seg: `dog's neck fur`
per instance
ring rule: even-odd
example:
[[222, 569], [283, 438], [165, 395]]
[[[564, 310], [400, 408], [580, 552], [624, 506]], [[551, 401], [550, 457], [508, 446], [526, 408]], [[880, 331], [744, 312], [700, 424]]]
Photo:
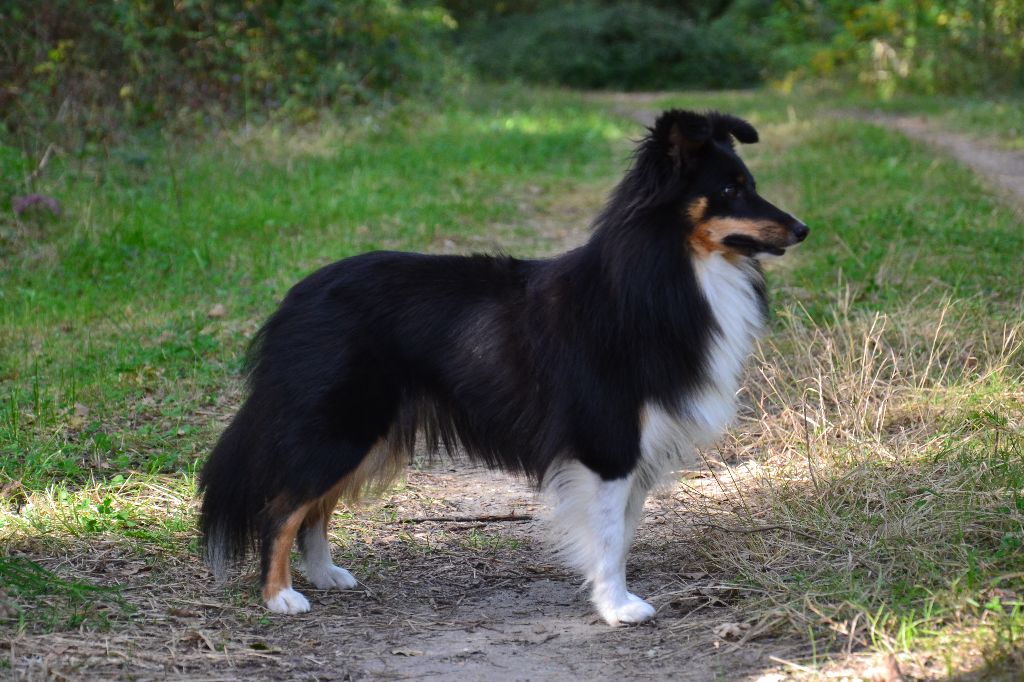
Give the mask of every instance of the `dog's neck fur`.
[[749, 329], [759, 329], [767, 313], [764, 278], [759, 261], [743, 255], [727, 256], [714, 252], [705, 256], [693, 253], [686, 236], [691, 226], [681, 208], [674, 206], [638, 209], [618, 206], [615, 195], [597, 221], [591, 240], [580, 250], [589, 252], [595, 263], [608, 300], [620, 308], [620, 323], [631, 325], [634, 330], [653, 325], [663, 332], [666, 326], [678, 326], [676, 330], [695, 344], [687, 350], [700, 357], [712, 331], [728, 337], [740, 332], [740, 337], [752, 335]]
[[[629, 337], [668, 340], [675, 348], [636, 349], [646, 355], [634, 365], [642, 394], [640, 475], [654, 485], [670, 471], [700, 467], [700, 458], [695, 448], [708, 447], [723, 433], [735, 416], [737, 392], [743, 369], [766, 319], [764, 279], [758, 260], [741, 256], [728, 258], [716, 252], [703, 257], [690, 252], [680, 211], [673, 208], [633, 211], [623, 223], [613, 224], [609, 219], [624, 215], [609, 207], [598, 223], [591, 241], [583, 249], [593, 251], [610, 303], [619, 309], [619, 324], [637, 333]], [[669, 357], [677, 364], [651, 366], [645, 362], [648, 352], [651, 357]]]
[[707, 355], [708, 374], [703, 390], [689, 402], [688, 410], [691, 420], [705, 431], [695, 444], [701, 446], [708, 444], [703, 441], [716, 439], [732, 419], [735, 406], [735, 398], [743, 369], [764, 324], [763, 276], [755, 261], [745, 258], [738, 261], [730, 261], [716, 254], [703, 258], [693, 258], [699, 285], [716, 321], [717, 330], [712, 336]]
[[719, 438], [735, 417], [737, 393], [744, 365], [764, 324], [763, 280], [757, 263], [748, 260], [730, 261], [716, 254], [706, 258], [693, 258], [693, 264], [698, 286], [714, 318], [714, 330], [709, 336], [704, 354], [704, 377], [696, 391], [684, 393], [671, 403], [646, 401], [641, 412], [642, 427], [640, 473], [650, 486], [658, 485], [672, 471], [702, 468], [702, 459], [698, 449], [709, 447]]

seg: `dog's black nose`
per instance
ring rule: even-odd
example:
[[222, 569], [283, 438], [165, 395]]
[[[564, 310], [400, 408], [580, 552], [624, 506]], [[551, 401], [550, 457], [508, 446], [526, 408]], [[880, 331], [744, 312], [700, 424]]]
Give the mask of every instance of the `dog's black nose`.
[[797, 242], [801, 242], [805, 240], [809, 233], [809, 229], [807, 225], [798, 221], [791, 227], [791, 231]]

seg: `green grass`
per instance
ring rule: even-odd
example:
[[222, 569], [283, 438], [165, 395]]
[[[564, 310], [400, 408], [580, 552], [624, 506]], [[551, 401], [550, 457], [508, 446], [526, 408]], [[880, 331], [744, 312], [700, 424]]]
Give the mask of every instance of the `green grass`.
[[[4, 219], [0, 252], [0, 485], [10, 509], [0, 512], [0, 538], [46, 555], [64, 538], [117, 537], [136, 553], [194, 551], [193, 473], [238, 399], [238, 367], [246, 342], [291, 284], [320, 265], [366, 250], [384, 248], [425, 250], [453, 242], [462, 250], [506, 248], [511, 242], [534, 239], [520, 228], [522, 196], [606, 176], [616, 164], [610, 148], [623, 134], [621, 124], [595, 108], [556, 94], [525, 97], [513, 91], [494, 90], [438, 113], [414, 105], [361, 121], [314, 130], [261, 129], [198, 140], [136, 139], [96, 156], [56, 156], [31, 190], [57, 197], [65, 210], [60, 218], [30, 213], [21, 222]], [[34, 618], [21, 600], [47, 591], [65, 609], [65, 621], [39, 611], [33, 625], [44, 629], [77, 624], [78, 603], [63, 583], [39, 582], [41, 593], [19, 589], [13, 575], [2, 573], [0, 584], [19, 605], [15, 623]], [[22, 179], [35, 164], [3, 147], [3, 177]]]
[[[563, 99], [456, 108], [441, 115], [412, 109], [356, 127], [300, 132], [268, 130], [206, 141], [140, 146], [134, 157], [150, 159], [140, 167], [120, 159], [67, 161], [51, 166], [40, 190], [62, 200], [66, 217], [28, 226], [40, 235], [6, 258], [0, 273], [0, 387], [0, 475], [34, 488], [55, 476], [78, 481], [129, 470], [151, 473], [188, 470], [208, 446], [215, 421], [226, 413], [243, 344], [292, 283], [322, 264], [362, 251], [382, 248], [427, 249], [451, 240], [465, 249], [495, 248], [517, 238], [515, 224], [520, 215], [517, 202], [528, 184], [543, 188], [609, 173], [611, 140], [623, 135], [617, 124], [606, 116]], [[208, 314], [218, 304], [226, 311], [220, 316]]]
[[95, 630], [109, 629], [113, 623], [129, 614], [131, 610], [117, 588], [99, 587], [82, 581], [62, 579], [31, 560], [21, 557], [0, 556], [0, 586], [4, 588], [1, 605], [6, 612], [0, 618], [14, 621], [20, 629], [26, 628], [29, 619], [49, 630], [85, 628]]
[[482, 532], [472, 529], [466, 534], [464, 545], [470, 549], [479, 550], [500, 556], [506, 553], [518, 550], [521, 546], [521, 542], [518, 538], [510, 537], [500, 534]]
[[[239, 399], [238, 363], [247, 340], [293, 282], [321, 264], [373, 248], [535, 251], [544, 241], [531, 231], [534, 213], [583, 188], [609, 187], [621, 173], [635, 128], [599, 103], [560, 93], [489, 89], [437, 111], [409, 107], [359, 122], [308, 130], [258, 129], [194, 141], [139, 139], [97, 157], [58, 156], [33, 188], [63, 202], [63, 216], [2, 223], [0, 282], [0, 472], [0, 540], [42, 558], [79, 538], [110, 538], [140, 556], [194, 552], [193, 473]], [[720, 482], [727, 495], [685, 499], [688, 514], [711, 514], [720, 526], [778, 525], [805, 533], [725, 534], [694, 545], [710, 569], [755, 592], [746, 612], [815, 643], [815, 658], [848, 640], [878, 650], [948, 652], [950, 670], [960, 670], [972, 646], [998, 666], [1012, 663], [1021, 636], [1024, 587], [1024, 367], [1020, 255], [1024, 250], [1022, 222], [967, 170], [896, 134], [867, 124], [818, 116], [837, 100], [763, 92], [678, 95], [664, 104], [725, 109], [749, 117], [761, 130], [762, 143], [742, 149], [766, 197], [802, 217], [812, 228], [810, 240], [769, 272], [774, 324], [749, 389], [763, 419], [742, 425], [730, 445], [752, 455], [753, 477], [738, 468]], [[1005, 131], [1013, 116], [978, 104], [977, 130]], [[507, 551], [507, 538], [472, 532], [463, 543], [481, 551]], [[34, 166], [4, 148], [4, 178]], [[938, 116], [948, 104], [924, 101], [914, 105]], [[373, 533], [361, 528], [339, 531], [344, 542]]]

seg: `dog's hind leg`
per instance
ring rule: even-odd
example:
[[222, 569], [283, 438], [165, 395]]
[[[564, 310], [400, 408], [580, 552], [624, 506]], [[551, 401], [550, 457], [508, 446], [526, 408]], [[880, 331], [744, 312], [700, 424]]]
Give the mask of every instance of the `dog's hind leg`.
[[303, 595], [292, 588], [290, 568], [290, 552], [297, 534], [313, 503], [308, 502], [284, 511], [277, 510], [269, 514], [263, 528], [261, 547], [261, 569], [262, 595], [269, 610], [276, 613], [294, 614], [308, 611], [310, 607], [309, 603]]
[[[321, 589], [339, 587], [346, 589], [355, 586], [355, 579], [346, 571], [332, 564], [326, 533], [327, 523], [337, 501], [361, 467], [357, 467], [325, 492], [312, 494], [299, 504], [293, 500], [303, 498], [295, 493], [284, 493], [269, 504], [265, 513], [260, 545], [262, 554], [261, 561], [262, 594], [269, 610], [278, 613], [292, 614], [306, 612], [310, 607], [305, 597], [291, 587], [290, 552], [293, 544], [298, 537], [306, 575], [315, 586]], [[347, 461], [359, 461], [359, 457], [365, 459], [366, 448], [353, 448], [349, 451], [358, 455]], [[327, 453], [344, 452], [344, 447], [325, 449]]]
[[605, 480], [582, 464], [574, 461], [563, 464], [551, 477], [549, 485], [555, 496], [552, 523], [556, 542], [567, 561], [582, 572], [591, 586], [591, 598], [600, 615], [611, 625], [643, 622], [651, 618], [656, 611], [652, 606], [627, 590], [625, 575], [626, 557], [642, 506], [643, 495], [634, 491], [634, 474], [617, 479]]
[[353, 589], [357, 583], [356, 579], [345, 569], [335, 565], [332, 561], [327, 533], [330, 518], [346, 483], [343, 479], [313, 504], [307, 513], [298, 536], [298, 544], [303, 557], [303, 569], [308, 580], [318, 589]]

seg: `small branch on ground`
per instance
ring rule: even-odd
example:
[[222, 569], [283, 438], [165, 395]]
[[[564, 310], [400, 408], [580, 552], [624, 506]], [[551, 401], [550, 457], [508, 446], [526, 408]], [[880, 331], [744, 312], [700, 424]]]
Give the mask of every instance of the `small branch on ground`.
[[55, 150], [55, 146], [53, 143], [49, 143], [46, 148], [43, 155], [36, 168], [26, 179], [26, 184], [29, 186], [41, 175], [47, 166], [51, 157]]
[[443, 523], [478, 523], [521, 522], [533, 520], [534, 516], [528, 515], [508, 514], [510, 515], [503, 515], [463, 516], [457, 517], [421, 517], [406, 519], [401, 519], [391, 522], [397, 525], [426, 523], [430, 522]]

